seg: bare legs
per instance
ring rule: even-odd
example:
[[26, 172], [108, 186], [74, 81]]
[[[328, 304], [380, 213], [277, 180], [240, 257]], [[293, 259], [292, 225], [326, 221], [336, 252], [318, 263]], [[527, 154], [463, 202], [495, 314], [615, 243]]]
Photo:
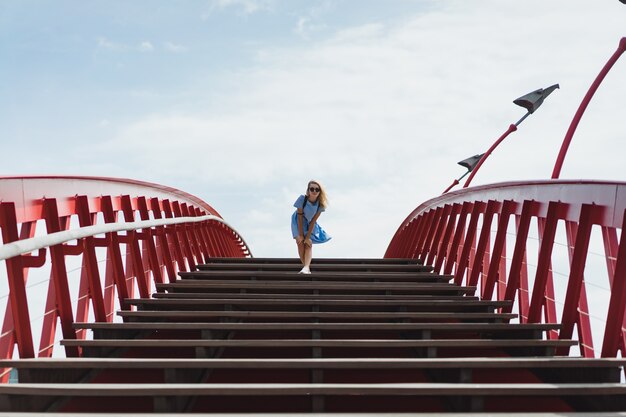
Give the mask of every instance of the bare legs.
[[312, 244], [311, 246], [307, 246], [306, 244], [301, 245], [305, 248], [303, 248], [304, 254], [303, 259], [301, 258], [305, 267], [310, 267], [310, 266], [312, 259]]
[[305, 259], [304, 261], [304, 255], [305, 247], [304, 242], [299, 242], [301, 243], [296, 242], [298, 250], [298, 254], [301, 261], [304, 266]]
[[304, 267], [308, 270], [310, 266], [312, 259], [312, 245], [307, 245], [303, 242], [299, 243], [297, 243], [299, 257]]

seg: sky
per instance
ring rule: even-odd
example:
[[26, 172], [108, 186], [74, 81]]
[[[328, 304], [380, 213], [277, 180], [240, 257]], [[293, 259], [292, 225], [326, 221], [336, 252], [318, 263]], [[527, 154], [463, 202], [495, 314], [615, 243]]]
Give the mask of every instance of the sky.
[[[385, 0], [360, 0], [70, 1], [0, 0], [0, 175], [64, 174], [131, 178], [179, 188], [206, 200], [245, 238], [255, 256], [297, 256], [289, 225], [293, 202], [304, 192], [309, 178], [319, 180], [327, 189], [331, 205], [318, 221], [334, 239], [314, 248], [314, 257], [382, 257], [397, 227], [417, 205], [439, 194], [465, 171], [456, 162], [484, 151], [526, 111], [511, 101], [533, 90], [559, 83], [560, 87], [489, 157], [471, 185], [517, 180], [548, 179], [567, 128], [588, 87], [626, 34], [626, 6], [617, 0]], [[626, 68], [625, 57], [616, 64], [596, 94], [576, 132], [560, 177], [624, 181]]]

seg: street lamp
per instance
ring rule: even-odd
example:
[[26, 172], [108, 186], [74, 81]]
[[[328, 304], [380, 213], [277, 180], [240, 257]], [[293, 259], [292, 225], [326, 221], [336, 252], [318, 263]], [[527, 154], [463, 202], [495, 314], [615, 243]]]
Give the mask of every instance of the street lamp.
[[484, 153], [473, 170], [471, 174], [464, 184], [463, 188], [467, 188], [475, 175], [484, 162], [496, 147], [511, 133], [517, 130], [517, 126], [531, 114], [535, 112], [541, 105], [546, 97], [552, 93], [555, 89], [559, 88], [559, 84], [555, 84], [544, 89], [539, 89], [525, 95], [513, 101], [513, 103], [525, 108], [527, 112], [523, 117], [514, 124], [511, 124], [507, 130], [491, 147], [488, 151]]
[[[626, 52], [626, 37], [623, 37], [620, 41], [617, 49], [602, 69], [590, 87], [582, 101], [569, 127], [556, 160], [551, 179], [557, 179], [559, 178], [563, 163], [573, 136], [577, 128], [579, 122], [593, 96], [607, 74], [623, 53]], [[620, 0], [621, 2], [626, 4], [626, 0]]]
[[450, 189], [459, 184], [462, 179], [473, 170], [480, 160], [484, 154], [478, 154], [458, 162], [458, 164], [466, 168], [467, 170], [462, 176], [454, 180], [450, 186], [445, 190], [444, 190], [442, 194], [447, 193]]

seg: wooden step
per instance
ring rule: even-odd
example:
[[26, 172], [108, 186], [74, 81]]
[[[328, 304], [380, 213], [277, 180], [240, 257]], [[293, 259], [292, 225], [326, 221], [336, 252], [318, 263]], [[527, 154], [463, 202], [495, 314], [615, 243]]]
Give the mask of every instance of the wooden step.
[[369, 282], [383, 281], [400, 282], [448, 282], [453, 279], [453, 275], [438, 275], [426, 272], [405, 273], [399, 272], [346, 272], [318, 271], [312, 270], [312, 274], [300, 274], [296, 271], [236, 271], [205, 271], [179, 272], [180, 279], [193, 280], [234, 279], [281, 280], [285, 281], [292, 280], [304, 282], [319, 281], [346, 281]]
[[286, 281], [228, 280], [180, 280], [174, 283], [162, 284], [157, 284], [157, 290], [182, 290], [186, 292], [195, 291], [204, 291], [216, 289], [251, 289], [305, 291], [303, 290], [334, 291], [367, 292], [383, 292], [421, 294], [432, 294], [440, 291], [451, 291], [451, 288], [457, 288], [460, 292], [472, 287], [463, 287], [445, 283], [401, 283], [379, 282], [344, 282], [338, 281], [330, 282], [326, 281], [308, 282]]
[[77, 322], [72, 326], [77, 329], [120, 329], [124, 328], [137, 329], [217, 329], [248, 330], [349, 330], [372, 330], [381, 329], [404, 330], [441, 330], [464, 331], [529, 331], [545, 331], [559, 329], [560, 324], [553, 324], [485, 323], [291, 323], [287, 322], [283, 323], [192, 323], [185, 322], [175, 323], [152, 322], [140, 323]]
[[124, 310], [116, 312], [119, 316], [130, 319], [171, 320], [199, 321], [218, 318], [257, 319], [275, 318], [280, 319], [302, 319], [306, 320], [317, 319], [347, 320], [348, 319], [360, 321], [383, 320], [407, 320], [448, 321], [487, 321], [500, 322], [517, 318], [517, 314], [507, 313], [429, 312], [336, 312], [256, 311], [206, 311], [202, 310], [190, 311], [133, 311]]
[[566, 347], [577, 345], [577, 341], [569, 340], [504, 339], [428, 339], [424, 340], [392, 339], [281, 339], [99, 339], [95, 340], [65, 339], [61, 341], [61, 345], [81, 347], [84, 356], [97, 357], [127, 355], [149, 357], [169, 357], [177, 355], [205, 358], [234, 355], [241, 357], [315, 357], [343, 357], [347, 353], [353, 357], [371, 356], [373, 350], [382, 357], [449, 357], [504, 356], [553, 356], [557, 347]]
[[379, 282], [373, 281], [367, 282], [341, 281], [307, 280], [262, 280], [240, 279], [225, 280], [221, 279], [200, 280], [190, 279], [183, 279], [172, 283], [164, 284], [158, 284], [158, 288], [196, 288], [200, 289], [223, 288], [270, 288], [293, 289], [297, 290], [301, 289], [336, 290], [346, 290], [354, 292], [359, 291], [385, 291], [408, 292], [415, 291], [425, 293], [430, 290], [436, 290], [440, 288], [464, 288], [457, 285], [451, 284], [443, 281], [439, 282]]
[[[353, 265], [415, 265], [413, 264], [421, 265], [420, 261], [416, 259], [398, 258], [314, 258], [313, 264], [346, 265], [344, 264]], [[274, 264], [292, 264], [301, 265], [301, 260], [297, 258], [269, 258], [265, 257], [245, 258], [231, 258], [215, 257], [208, 260], [207, 264], [225, 264], [232, 263], [245, 265], [249, 263]]]
[[[283, 359], [242, 359], [94, 358], [32, 359], [28, 360], [0, 361], [0, 367], [16, 368], [18, 383], [125, 383], [164, 383], [169, 384], [205, 382], [214, 383], [228, 382], [233, 383], [276, 383], [280, 382], [307, 383], [397, 383], [401, 382], [498, 383], [513, 378], [519, 383], [593, 383], [620, 382], [621, 369], [625, 361], [614, 359], [534, 358], [413, 358]], [[127, 374], [133, 374], [133, 379], [128, 378]]]
[[[215, 405], [218, 399], [227, 401], [226, 397], [234, 397], [231, 401], [240, 401], [239, 397], [322, 397], [327, 400], [312, 407], [314, 411], [331, 411], [336, 399], [350, 400], [355, 396], [368, 397], [395, 398], [399, 401], [409, 400], [404, 411], [420, 410], [424, 402], [434, 398], [453, 406], [452, 411], [462, 412], [471, 411], [511, 411], [506, 401], [492, 401], [496, 399], [521, 398], [527, 399], [523, 411], [543, 411], [546, 402], [532, 399], [546, 397], [553, 399], [564, 398], [568, 404], [576, 404], [581, 411], [620, 411], [626, 409], [626, 384], [609, 383], [599, 384], [525, 384], [511, 383], [489, 384], [410, 383], [384, 384], [200, 384], [176, 384], [172, 385], [150, 384], [0, 384], [0, 395], [6, 399], [0, 403], [1, 411], [40, 411], [46, 399], [62, 397], [73, 401], [78, 411], [90, 404], [79, 401], [80, 397], [113, 399], [135, 397], [152, 399], [148, 412], [169, 412], [192, 411]], [[115, 400], [105, 407], [105, 412], [109, 408], [116, 410], [133, 410], [133, 401]], [[362, 406], [370, 407], [371, 401], [350, 401], [351, 407], [342, 411], [365, 411]], [[207, 398], [211, 401], [196, 401], [194, 407], [181, 409], [187, 402], [172, 401], [177, 398], [187, 400], [191, 397], [197, 399]], [[285, 411], [281, 404], [267, 400], [265, 411]], [[256, 401], [250, 405], [258, 406]]]
[[[335, 264], [313, 263], [310, 268], [316, 272], [328, 271], [337, 272], [352, 272], [356, 273], [367, 272], [403, 272], [407, 273], [426, 272], [431, 272], [433, 268], [429, 266], [425, 266], [417, 264], [339, 264]], [[291, 263], [214, 263], [210, 264], [197, 265], [199, 271], [230, 271], [234, 270], [239, 271], [281, 271], [298, 272], [303, 265]]]
[[541, 339], [545, 331], [559, 329], [560, 325], [532, 324], [476, 323], [287, 323], [211, 323], [135, 322], [133, 323], [74, 323], [74, 329], [93, 330], [93, 339], [106, 339], [135, 337], [139, 335], [145, 337], [158, 331], [161, 339], [166, 334], [168, 339], [178, 337], [179, 333], [184, 333], [189, 339], [190, 331], [195, 331], [196, 337], [205, 338], [206, 332], [219, 331], [237, 332], [239, 336], [245, 334], [272, 331], [280, 331], [286, 338], [288, 334], [319, 331], [319, 338], [326, 338], [356, 334], [366, 334], [373, 338], [387, 338], [395, 333], [399, 337], [408, 337], [418, 339], [436, 339], [463, 335], [467, 338], [485, 337], [490, 338], [506, 338]]
[[142, 310], [190, 310], [226, 308], [252, 309], [259, 310], [265, 308], [277, 309], [281, 310], [310, 309], [315, 306], [329, 310], [343, 308], [365, 308], [369, 311], [380, 310], [395, 310], [402, 308], [412, 312], [425, 311], [469, 312], [486, 311], [511, 305], [510, 301], [456, 300], [356, 300], [352, 299], [334, 300], [288, 299], [284, 299], [279, 302], [275, 300], [237, 298], [233, 299], [219, 299], [205, 298], [201, 299], [124, 299], [124, 305], [128, 306], [133, 305]]
[[614, 382], [619, 382], [620, 372], [626, 364], [626, 359], [619, 358], [541, 357], [480, 357], [476, 358], [332, 358], [298, 359], [290, 358], [268, 359], [192, 359], [170, 358], [43, 358], [12, 360], [0, 360], [0, 367], [5, 368], [54, 370], [67, 369], [115, 368], [132, 369], [192, 369], [199, 368], [234, 369], [356, 369], [505, 369], [576, 369], [584, 373], [596, 368], [614, 370]]
[[376, 347], [380, 348], [401, 347], [446, 347], [450, 348], [471, 347], [533, 347], [542, 346], [561, 347], [577, 345], [577, 341], [571, 340], [506, 339], [417, 339], [413, 340], [391, 339], [387, 340], [381, 339], [371, 339], [367, 340], [357, 339], [227, 339], [108, 339], [87, 340], [80, 339], [63, 339], [60, 344], [68, 346], [123, 347], [229, 347], [267, 347], [271, 348], [284, 347], [336, 347], [343, 348]]
[[153, 299], [167, 299], [220, 298], [261, 299], [277, 300], [288, 299], [293, 299], [296, 295], [298, 299], [319, 300], [338, 300], [354, 298], [365, 300], [448, 300], [452, 301], [457, 300], [478, 300], [477, 296], [454, 295], [394, 294], [368, 295], [358, 294], [311, 294], [295, 293], [291, 292], [287, 293], [270, 293], [230, 292], [226, 293], [214, 292], [158, 292], [151, 295]]

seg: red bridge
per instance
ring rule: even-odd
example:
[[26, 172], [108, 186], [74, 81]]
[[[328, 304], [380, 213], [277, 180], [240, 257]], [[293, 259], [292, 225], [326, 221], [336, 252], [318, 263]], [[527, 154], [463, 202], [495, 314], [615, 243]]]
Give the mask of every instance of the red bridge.
[[577, 122], [602, 77], [626, 48], [626, 37], [582, 104], [565, 141], [551, 181], [497, 183], [449, 192], [419, 205], [399, 226], [382, 259], [314, 259], [314, 273], [300, 276], [297, 260], [255, 258], [241, 235], [204, 201], [174, 188], [131, 180], [83, 177], [0, 177], [0, 306], [3, 316], [0, 338], [0, 415], [102, 413], [109, 415], [148, 413], [421, 413], [576, 415], [625, 415], [626, 386], [623, 382], [626, 347], [626, 182], [558, 180], [560, 167]]
[[[421, 204], [402, 222], [383, 259], [317, 259], [314, 274], [301, 276], [295, 259], [255, 259], [243, 239], [208, 203], [178, 190], [131, 180], [69, 177], [0, 178], [1, 259], [6, 263], [8, 294], [0, 344], [4, 384], [0, 385], [1, 412], [103, 412], [112, 413], [157, 412], [290, 412], [523, 412], [626, 411], [626, 385], [621, 382], [624, 363], [626, 281], [626, 183], [556, 181], [495, 184], [450, 193]], [[589, 248], [594, 229], [601, 234], [608, 301], [599, 307], [585, 278], [587, 259], [598, 254]], [[562, 292], [552, 267], [555, 243], [563, 233], [570, 268]], [[47, 289], [30, 286], [29, 271], [48, 268]], [[593, 308], [606, 310], [599, 331], [592, 326]], [[535, 267], [528, 261], [533, 243], [539, 247]], [[70, 265], [78, 265], [80, 279], [68, 279]], [[33, 311], [42, 311], [41, 326], [34, 327]]]

